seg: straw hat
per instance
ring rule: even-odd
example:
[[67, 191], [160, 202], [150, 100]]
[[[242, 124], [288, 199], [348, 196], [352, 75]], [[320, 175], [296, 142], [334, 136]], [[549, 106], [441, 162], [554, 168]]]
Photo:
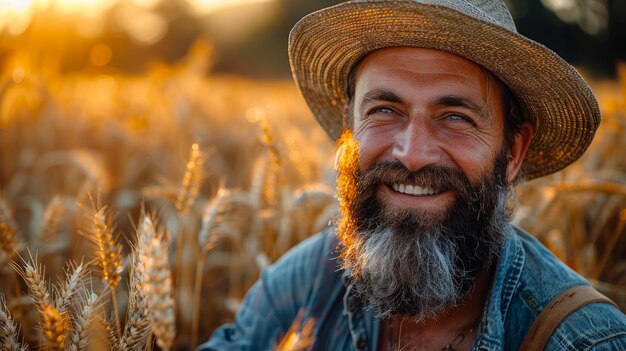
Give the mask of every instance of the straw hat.
[[337, 139], [342, 132], [342, 111], [346, 101], [345, 91], [349, 72], [358, 61], [370, 52], [387, 47], [419, 47], [437, 49], [457, 54], [485, 67], [510, 88], [522, 107], [524, 117], [532, 122], [535, 128], [535, 135], [522, 166], [522, 177], [530, 179], [556, 172], [579, 158], [590, 144], [600, 121], [600, 111], [593, 93], [574, 68], [546, 47], [518, 34], [510, 14], [501, 0], [388, 0], [370, 1], [359, 0], [347, 2], [312, 13], [300, 20], [291, 31], [289, 41], [289, 57], [294, 79], [317, 120], [333, 139]]

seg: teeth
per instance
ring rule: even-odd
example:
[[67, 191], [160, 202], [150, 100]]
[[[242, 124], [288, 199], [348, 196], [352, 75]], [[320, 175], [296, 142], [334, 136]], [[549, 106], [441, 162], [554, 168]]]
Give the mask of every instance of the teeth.
[[436, 193], [434, 189], [427, 187], [422, 188], [422, 187], [416, 185], [406, 184], [408, 185], [402, 184], [397, 184], [395, 183], [391, 185], [393, 189], [398, 192], [410, 195], [421, 196], [428, 195], [432, 195]]

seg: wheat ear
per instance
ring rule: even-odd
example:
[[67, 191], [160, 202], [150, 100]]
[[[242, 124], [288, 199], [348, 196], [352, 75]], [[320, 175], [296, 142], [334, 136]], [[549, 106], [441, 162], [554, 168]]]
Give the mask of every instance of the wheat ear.
[[112, 338], [114, 338], [113, 351], [143, 351], [146, 349], [147, 341], [151, 334], [147, 293], [145, 289], [146, 285], [144, 274], [145, 269], [142, 264], [135, 255], [133, 258], [134, 265], [131, 269], [131, 278], [129, 283], [130, 287], [128, 307], [124, 331], [120, 339], [116, 341], [116, 333], [111, 333]]
[[175, 315], [175, 304], [172, 294], [172, 283], [170, 266], [168, 256], [168, 247], [164, 232], [157, 230], [153, 220], [148, 215], [144, 215], [140, 226], [138, 241], [139, 245], [137, 248], [139, 261], [143, 263], [145, 269], [144, 273], [146, 285], [146, 290], [148, 293], [148, 305], [150, 309], [151, 325], [158, 346], [163, 350], [169, 350], [173, 343], [176, 333], [175, 324], [176, 320]]
[[92, 324], [95, 318], [97, 305], [99, 298], [95, 293], [91, 292], [84, 304], [80, 313], [75, 320], [73, 333], [69, 336], [69, 344], [68, 351], [81, 351], [86, 350], [88, 343], [88, 331]]
[[45, 306], [52, 305], [50, 294], [47, 283], [45, 281], [44, 274], [41, 268], [36, 261], [36, 257], [33, 259], [31, 255], [31, 260], [27, 262], [26, 260], [22, 259], [24, 267], [19, 266], [17, 263], [13, 262], [11, 264], [18, 273], [22, 277], [29, 289], [31, 297], [41, 310]]
[[85, 235], [95, 244], [95, 248], [96, 260], [99, 267], [99, 271], [105, 284], [110, 288], [112, 305], [114, 313], [114, 323], [118, 338], [121, 333], [120, 321], [117, 300], [116, 287], [121, 279], [121, 275], [123, 271], [123, 261], [122, 248], [115, 234], [115, 228], [112, 217], [106, 206], [94, 210], [89, 216], [91, 226]]
[[4, 267], [5, 264], [12, 259], [16, 252], [17, 246], [17, 228], [14, 222], [8, 206], [2, 195], [0, 195], [0, 267]]
[[61, 197], [57, 195], [48, 203], [44, 211], [39, 232], [39, 238], [40, 242], [52, 242], [58, 233], [62, 220], [66, 213], [66, 209], [64, 205]]
[[217, 238], [214, 231], [212, 230], [218, 219], [219, 212], [225, 199], [229, 196], [229, 191], [222, 186], [220, 186], [217, 193], [212, 200], [206, 207], [202, 218], [201, 227], [198, 236], [198, 240], [201, 251], [204, 252], [210, 251], [213, 247]]
[[206, 173], [203, 167], [206, 157], [204, 152], [200, 148], [198, 144], [192, 144], [190, 155], [186, 165], [186, 169], [183, 178], [182, 184], [176, 200], [176, 208], [180, 215], [186, 214], [191, 208], [197, 198], [201, 186], [203, 181], [206, 177]]
[[20, 341], [19, 328], [15, 323], [8, 309], [4, 295], [0, 293], [0, 349], [8, 351], [26, 351], [27, 347]]
[[216, 231], [212, 230], [217, 220], [220, 208], [223, 201], [229, 194], [228, 190], [220, 186], [219, 190], [210, 203], [206, 206], [202, 220], [201, 228], [198, 236], [198, 240], [200, 248], [200, 254], [197, 261], [196, 268], [196, 274], [194, 282], [194, 289], [192, 309], [192, 332], [191, 347], [195, 348], [197, 342], [199, 326], [200, 303], [200, 299], [204, 266], [204, 260], [207, 253], [214, 245], [217, 238]]
[[47, 284], [45, 281], [45, 275], [36, 261], [32, 256], [30, 261], [24, 261], [25, 267], [21, 267], [12, 261], [13, 266], [23, 278], [29, 288], [30, 294], [37, 305], [41, 320], [41, 329], [48, 350], [56, 351], [65, 350], [65, 341], [71, 328], [70, 317], [69, 312], [65, 312], [58, 310], [52, 302]]
[[106, 207], [103, 207], [93, 213], [92, 220], [92, 229], [90, 238], [96, 245], [96, 250], [97, 260], [103, 279], [113, 292], [121, 278], [123, 262], [122, 248], [117, 239], [114, 233], [115, 229], [112, 218]]
[[66, 274], [67, 279], [64, 284], [57, 289], [58, 293], [55, 300], [55, 308], [62, 313], [68, 311], [70, 306], [71, 301], [77, 290], [80, 286], [86, 273], [86, 269], [82, 262], [77, 266], [72, 265], [74, 264], [70, 264], [67, 269]]
[[206, 155], [201, 149], [198, 144], [193, 144], [187, 164], [182, 183], [179, 189], [176, 201], [176, 208], [181, 219], [180, 224], [175, 236], [175, 277], [176, 281], [174, 286], [179, 287], [184, 286], [183, 281], [183, 273], [185, 244], [186, 240], [185, 222], [183, 217], [189, 212], [196, 200], [200, 189], [203, 182], [206, 177], [206, 173], [204, 169], [204, 163], [206, 159]]
[[66, 349], [65, 345], [69, 334], [71, 331], [70, 312], [62, 312], [60, 311], [52, 305], [45, 305], [40, 308], [41, 328], [47, 349], [53, 351], [61, 351]]
[[271, 125], [267, 119], [262, 119], [260, 122], [262, 130], [261, 140], [266, 149], [267, 155], [266, 164], [265, 177], [263, 177], [261, 188], [262, 190], [262, 199], [267, 207], [274, 207], [277, 203], [279, 199], [278, 192], [279, 173], [281, 168], [281, 157]]
[[15, 233], [15, 229], [7, 223], [2, 222], [0, 218], [0, 267], [3, 267], [6, 263], [12, 259], [16, 251], [17, 239]]

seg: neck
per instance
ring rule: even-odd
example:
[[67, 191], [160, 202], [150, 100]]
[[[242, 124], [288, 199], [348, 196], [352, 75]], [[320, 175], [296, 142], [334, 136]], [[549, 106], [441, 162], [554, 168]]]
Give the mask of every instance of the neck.
[[[434, 318], [427, 319], [416, 323], [410, 315], [399, 315], [382, 322], [379, 350], [406, 349], [406, 345], [412, 345], [407, 349], [421, 350], [443, 350], [448, 344], [452, 344], [454, 350], [469, 350], [476, 335], [482, 314], [487, 301], [494, 272], [495, 264], [483, 268], [472, 287], [457, 306], [448, 308]], [[395, 346], [390, 348], [390, 344]]]

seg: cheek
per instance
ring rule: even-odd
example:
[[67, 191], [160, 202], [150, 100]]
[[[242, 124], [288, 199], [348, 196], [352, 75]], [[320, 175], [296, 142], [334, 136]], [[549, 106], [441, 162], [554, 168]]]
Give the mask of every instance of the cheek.
[[365, 131], [355, 135], [355, 139], [359, 142], [360, 165], [362, 169], [366, 167], [375, 161], [384, 160], [386, 154], [390, 151], [393, 144], [393, 140], [392, 137], [387, 137], [379, 133], [372, 133]]
[[443, 150], [464, 172], [471, 179], [489, 170], [500, 151], [503, 140], [503, 136], [493, 130], [492, 132], [477, 134], [450, 134], [440, 138], [440, 144]]
[[483, 148], [474, 148], [467, 147], [455, 149], [452, 157], [458, 166], [472, 184], [476, 184], [476, 182], [492, 172], [497, 154], [497, 150], [486, 150]]

